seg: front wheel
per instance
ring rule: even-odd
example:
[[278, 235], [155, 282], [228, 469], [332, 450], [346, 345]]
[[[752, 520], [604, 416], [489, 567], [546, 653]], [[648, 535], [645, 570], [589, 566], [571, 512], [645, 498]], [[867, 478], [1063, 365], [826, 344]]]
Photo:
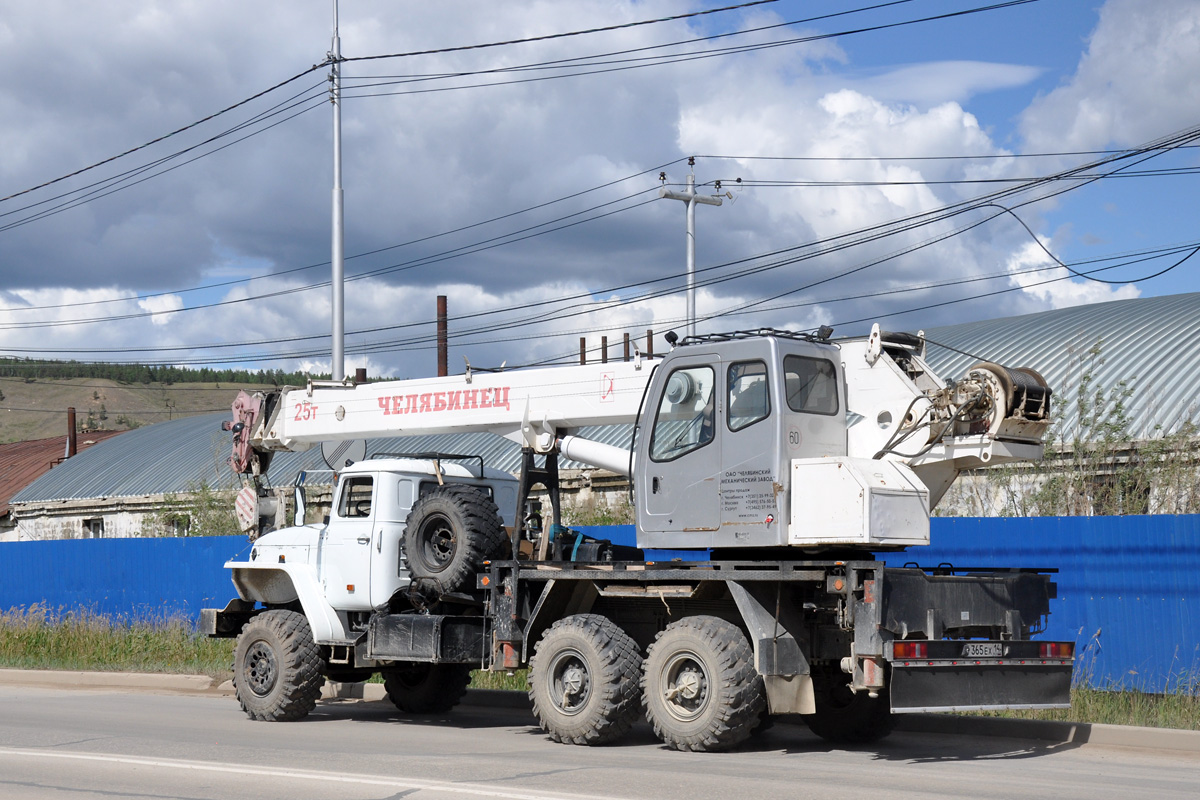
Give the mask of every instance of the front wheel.
[[300, 613], [279, 609], [264, 611], [247, 622], [237, 640], [234, 656], [234, 680], [236, 695], [242, 708], [251, 719], [263, 721], [293, 721], [304, 717], [315, 707], [324, 680], [319, 648], [315, 643], [307, 619]]
[[647, 717], [659, 738], [667, 745], [678, 750], [711, 751], [728, 749], [746, 740], [758, 724], [765, 707], [765, 692], [762, 680], [753, 666], [753, 652], [743, 632], [730, 622], [712, 616], [695, 616], [676, 621], [660, 633], [649, 649], [644, 667], [643, 687]]
[[383, 671], [385, 691], [389, 699], [402, 712], [416, 714], [444, 713], [455, 707], [464, 695], [471, 680], [471, 666], [459, 664], [437, 664], [417, 662], [407, 662]]
[[641, 708], [638, 681], [642, 660], [636, 643], [613, 622], [600, 615], [579, 614], [554, 622], [538, 643], [529, 670], [529, 694], [535, 715], [550, 738], [558, 742], [585, 745], [610, 743], [623, 736], [639, 717]]

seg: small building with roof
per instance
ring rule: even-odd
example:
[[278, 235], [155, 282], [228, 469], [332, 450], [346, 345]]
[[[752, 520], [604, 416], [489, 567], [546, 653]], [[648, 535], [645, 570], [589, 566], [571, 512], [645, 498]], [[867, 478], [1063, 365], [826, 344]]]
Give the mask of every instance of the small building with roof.
[[[66, 434], [60, 436], [19, 442], [0, 444], [0, 541], [15, 536], [10, 503], [12, 497], [57, 466], [72, 457], [70, 436]], [[76, 451], [83, 450], [123, 432], [119, 431], [93, 431], [76, 437], [75, 442]]]

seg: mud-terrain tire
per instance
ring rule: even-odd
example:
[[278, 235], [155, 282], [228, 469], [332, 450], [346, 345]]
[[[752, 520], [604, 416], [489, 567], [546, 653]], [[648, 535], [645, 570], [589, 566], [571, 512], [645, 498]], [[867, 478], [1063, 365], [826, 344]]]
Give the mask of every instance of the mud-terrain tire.
[[728, 749], [745, 741], [759, 723], [765, 707], [764, 683], [753, 666], [753, 651], [743, 632], [730, 622], [712, 616], [693, 616], [673, 623], [660, 633], [648, 649], [642, 684], [647, 717], [658, 737], [668, 746], [678, 750], [715, 751]]
[[496, 555], [505, 543], [505, 533], [497, 506], [487, 494], [470, 486], [447, 484], [432, 491], [418, 500], [408, 515], [404, 537], [404, 553], [413, 581], [421, 588], [437, 594], [445, 594], [471, 587], [482, 562]]
[[382, 671], [385, 690], [389, 700], [402, 712], [413, 714], [432, 714], [448, 712], [460, 702], [466, 691], [471, 679], [471, 666], [462, 664], [436, 664], [417, 662], [408, 662]]
[[816, 690], [816, 713], [802, 716], [811, 731], [826, 740], [837, 743], [864, 744], [880, 740], [892, 732], [894, 724], [886, 691], [881, 691], [876, 698], [872, 698], [864, 691], [853, 693], [845, 682], [817, 683]]
[[642, 660], [637, 644], [616, 624], [601, 615], [581, 614], [558, 620], [543, 635], [536, 647], [529, 669], [529, 694], [535, 716], [551, 740], [567, 744], [592, 745], [611, 743], [624, 735], [641, 715], [640, 676]]
[[243, 628], [237, 640], [233, 664], [235, 692], [242, 708], [251, 719], [262, 721], [294, 721], [302, 718], [315, 708], [324, 681], [323, 664], [308, 621], [301, 613], [285, 610], [268, 610], [252, 618]]

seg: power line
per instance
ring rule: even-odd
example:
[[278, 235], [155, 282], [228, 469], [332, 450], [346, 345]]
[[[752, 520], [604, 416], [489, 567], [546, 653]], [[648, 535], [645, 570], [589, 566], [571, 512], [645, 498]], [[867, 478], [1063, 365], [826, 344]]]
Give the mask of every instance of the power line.
[[776, 0], [753, 0], [736, 5], [645, 20], [579, 30], [485, 43], [424, 50], [343, 58], [342, 62], [355, 62], [402, 58], [486, 49], [573, 37], [663, 23], [731, 11], [776, 2]]
[[[1051, 152], [940, 155], [840, 156], [781, 156], [696, 154], [697, 159], [704, 158], [726, 160], [749, 161], [843, 162], [906, 161], [986, 160], [1001, 159], [1052, 158], [1070, 156], [1099, 156], [1118, 155], [1132, 152], [1125, 149], [1104, 149]], [[1181, 145], [1178, 149], [1198, 149], [1200, 145]]]
[[[1038, 179], [1033, 177], [1005, 177], [997, 178], [924, 179], [914, 180], [788, 180], [729, 178], [719, 179], [722, 185], [733, 186], [740, 188], [827, 188], [970, 185], [1026, 183]], [[1097, 178], [1112, 178], [1157, 177], [1200, 174], [1200, 167], [1180, 167], [1152, 170], [1141, 170], [1104, 175], [1084, 174], [1066, 177], [1062, 180], [1090, 181]]]
[[[290, 115], [204, 153], [135, 180], [125, 177], [119, 180], [105, 181], [106, 185], [53, 207], [0, 226], [2, 232], [31, 223], [110, 195], [170, 172], [226, 149], [234, 145], [272, 129], [301, 115], [324, 105], [324, 99], [311, 102]], [[226, 132], [194, 146], [125, 174], [140, 176], [184, 153], [224, 137]]]
[[[623, 71], [667, 64], [675, 64], [777, 48], [925, 23], [1032, 3], [1041, 0], [1010, 0], [1000, 3], [920, 18], [823, 34], [819, 34], [765, 43], [731, 46], [690, 53], [657, 55], [611, 62], [623, 66], [611, 66], [601, 69], [586, 69], [594, 64], [586, 63], [563, 64], [561, 68], [578, 70], [556, 75], [461, 85], [387, 92], [344, 93], [344, 97], [357, 98], [422, 94], [505, 85], [513, 85]], [[512, 68], [462, 73], [466, 75], [518, 70]], [[413, 82], [406, 79], [393, 82], [397, 84]], [[569, 59], [575, 63], [580, 59]]]
[[[443, 261], [452, 258], [473, 254], [497, 247], [522, 241], [534, 236], [557, 231], [580, 223], [573, 223], [525, 236], [515, 237], [519, 234], [535, 230], [580, 214], [596, 210], [604, 206], [621, 201], [619, 200], [590, 208], [584, 212], [580, 212], [516, 231], [450, 250], [358, 274], [346, 279], [352, 281], [407, 270]], [[170, 309], [163, 311], [151, 311], [101, 317], [41, 322], [25, 322], [0, 325], [0, 329], [19, 329], [41, 327], [63, 327], [71, 325], [118, 321], [149, 317], [158, 314], [173, 314], [247, 302], [292, 294], [328, 286], [328, 280], [304, 286], [288, 288], [272, 292], [176, 309]], [[1029, 186], [1060, 180], [1078, 180], [1086, 183], [1108, 177], [1114, 177], [1118, 172], [1095, 174], [1078, 171], [1090, 169], [1101, 164], [1109, 163], [1131, 155], [1148, 152], [1157, 153], [1167, 152], [1175, 147], [1165, 145], [1159, 148], [1147, 147], [1135, 150], [1112, 151], [1114, 155], [1106, 159], [1049, 176], [1024, 179], [1023, 184]], [[757, 256], [750, 259], [744, 259], [728, 264], [705, 268], [698, 272], [703, 272], [765, 256]], [[805, 257], [807, 258], [825, 254], [832, 251], [822, 251]], [[654, 170], [654, 168], [638, 173], [631, 177], [638, 177]], [[607, 213], [582, 221], [590, 221], [608, 216]], [[614, 291], [631, 287], [627, 285], [602, 291]], [[1024, 187], [1016, 186], [1002, 194], [1007, 194]], [[605, 188], [621, 181], [614, 181], [597, 188]], [[482, 222], [455, 230], [462, 230], [483, 224]], [[502, 219], [522, 212], [515, 212], [495, 219]], [[234, 346], [241, 346], [240, 343], [232, 345], [213, 345], [213, 347]], [[197, 349], [194, 347], [180, 347], [176, 350]], [[381, 248], [370, 252], [375, 253], [391, 248]], [[621, 210], [629, 210], [638, 206], [636, 205]], [[574, 197], [583, 193], [576, 193], [567, 197]], [[782, 262], [779, 266], [795, 262]], [[621, 199], [631, 199], [635, 194]], [[710, 281], [700, 285], [710, 285]], [[308, 338], [320, 338], [315, 335]], [[549, 204], [533, 207], [539, 208]], [[974, 207], [980, 207], [977, 202]], [[921, 225], [929, 223], [922, 221]], [[374, 329], [366, 331], [374, 332]]]
[[36, 202], [0, 213], [0, 218], [6, 217], [84, 192], [88, 190], [113, 184], [126, 177], [140, 174], [156, 166], [160, 165], [207, 144], [218, 140], [285, 111], [295, 106], [297, 101], [315, 90], [324, 86], [325, 80], [313, 85], [248, 119], [206, 140], [126, 171]]
[[347, 77], [347, 81], [386, 81], [376, 84], [361, 84], [353, 88], [372, 88], [377, 85], [394, 85], [509, 72], [517, 72], [563, 68], [610, 63], [625, 63], [629, 62], [602, 62], [597, 60], [729, 38], [735, 38], [776, 29], [832, 19], [909, 3], [914, 0], [890, 0], [872, 5], [823, 14], [801, 19], [741, 29], [734, 31], [621, 50], [530, 63], [523, 65], [427, 74], [367, 76]]
[[[656, 189], [646, 189], [616, 200], [524, 229], [451, 250], [347, 277], [347, 282], [360, 280], [382, 274], [398, 272], [492, 249], [601, 219], [654, 202], [655, 198], [541, 231], [537, 229], [637, 197]], [[69, 326], [118, 321], [173, 314], [243, 303], [303, 292], [330, 285], [328, 280], [319, 283], [287, 288], [246, 297], [195, 305], [183, 308], [76, 319], [12, 323], [0, 326], [0, 330], [65, 327]], [[529, 231], [536, 231], [517, 238], [510, 238]], [[143, 298], [128, 298], [135, 301]]]
[[[704, 269], [709, 270], [759, 260], [768, 256], [774, 256], [811, 248], [817, 244], [838, 243], [833, 248], [806, 253], [757, 267], [751, 267], [733, 276], [721, 276], [709, 283], [720, 282], [784, 265], [860, 244], [953, 217], [966, 211], [989, 207], [996, 198], [1013, 195], [1018, 189], [1027, 189], [1050, 184], [1081, 170], [1092, 169], [1102, 164], [1110, 164], [1135, 156], [1141, 157], [1131, 165], [1118, 166], [1115, 171], [1124, 170], [1193, 140], [1197, 135], [1197, 129], [1191, 129], [1168, 137], [1164, 137], [1135, 150], [1038, 179], [1025, 187], [1012, 188], [989, 194], [969, 202], [953, 204], [935, 212], [925, 212], [892, 222], [833, 237], [819, 243], [810, 243], [724, 264]], [[1045, 199], [1075, 189], [1078, 185], [1072, 185], [1052, 193], [1027, 200], [1018, 206]], [[880, 262], [873, 262], [832, 276], [821, 281], [826, 282], [843, 277]], [[305, 357], [311, 353], [276, 353], [267, 358]], [[497, 325], [492, 330], [523, 323], [509, 321]], [[622, 302], [642, 302], [651, 295], [643, 295]], [[983, 223], [979, 222], [947, 235], [955, 235]], [[379, 349], [384, 346], [394, 346], [394, 343], [369, 345], [369, 348]], [[354, 352], [366, 351], [368, 346], [359, 346]], [[766, 298], [755, 303], [760, 304], [777, 298]], [[654, 283], [662, 279], [633, 284], [636, 285]], [[411, 323], [400, 326], [388, 326], [388, 329], [399, 327], [410, 327]], [[934, 239], [922, 246], [941, 240], [943, 236]], [[810, 286], [787, 292], [794, 293]], [[562, 302], [558, 299], [545, 303]], [[1008, 213], [1007, 208], [998, 213]], [[217, 363], [213, 361], [194, 363]], [[473, 332], [483, 332], [483, 328]], [[911, 252], [911, 249], [898, 253]], [[668, 292], [678, 291], [673, 289]]]
[[[1072, 276], [1067, 275], [1031, 284], [1020, 285], [982, 294], [924, 305], [886, 314], [838, 322], [834, 325], [850, 325], [872, 320], [890, 317], [948, 306], [970, 301], [999, 295], [1015, 291], [1019, 291], [1068, 279]], [[1189, 252], [1181, 259], [1163, 272], [1168, 271], [1184, 263], [1200, 251], [1200, 246]]]
[[[956, 236], [1007, 212], [1002, 210], [985, 219], [937, 236], [853, 268], [795, 288], [723, 311], [719, 316], [747, 313], [750, 309], [787, 295], [797, 293], [836, 280]], [[155, 352], [228, 348], [278, 344], [325, 338], [323, 334], [318, 335], [246, 342], [149, 348], [123, 348], [88, 350], [74, 348], [64, 349], [60, 352]], [[809, 259], [862, 243], [862, 241], [851, 241], [831, 249], [821, 250], [746, 269], [733, 274], [706, 279], [699, 285], [706, 287]], [[508, 320], [491, 325], [455, 333], [455, 339], [523, 326], [541, 319], [541, 314], [518, 320]], [[360, 345], [353, 348], [354, 353], [389, 351], [430, 340], [420, 338]], [[627, 298], [608, 306], [632, 305], [675, 293], [680, 290], [674, 286]], [[596, 304], [589, 302], [557, 309], [554, 313], [556, 319], [592, 313]], [[241, 360], [265, 360], [277, 358], [310, 357], [320, 355], [320, 350], [273, 354], [262, 359], [241, 356]], [[428, 324], [420, 322], [350, 332], [351, 336]], [[630, 284], [625, 288], [678, 279], [678, 275]], [[542, 301], [535, 305], [560, 304], [564, 298]], [[186, 363], [218, 363], [218, 359], [193, 360]], [[484, 316], [498, 312], [479, 312], [465, 317]], [[29, 349], [30, 352], [51, 352], [43, 349]], [[751, 258], [728, 263], [735, 264], [756, 259]], [[577, 297], [591, 297], [591, 293]], [[980, 209], [992, 204], [982, 204]], [[715, 269], [708, 266], [705, 271]]]
[[[356, 259], [422, 243], [484, 226], [555, 205], [638, 178], [644, 175], [658, 172], [686, 160], [681, 157], [626, 176], [521, 209], [437, 233], [348, 256], [347, 260]], [[250, 277], [128, 297], [66, 303], [6, 308], [2, 312], [10, 312], [72, 308], [144, 300], [155, 297], [180, 294], [228, 286], [305, 271], [329, 265], [328, 260], [303, 266], [254, 275]], [[329, 280], [303, 287], [304, 289], [321, 288], [329, 285]], [[111, 318], [100, 318], [107, 322]]]
[[325, 66], [327, 62], [322, 62], [253, 95], [189, 124], [134, 147], [59, 177], [0, 198], [1, 203], [74, 177], [142, 150], [187, 131], [234, 110], [289, 84]]

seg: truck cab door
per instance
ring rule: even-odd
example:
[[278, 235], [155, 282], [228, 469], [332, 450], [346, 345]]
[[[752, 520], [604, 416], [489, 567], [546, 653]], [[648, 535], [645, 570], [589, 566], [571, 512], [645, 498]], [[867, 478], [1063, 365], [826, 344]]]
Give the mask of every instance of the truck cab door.
[[411, 578], [401, 559], [406, 520], [417, 495], [417, 483], [412, 476], [383, 473], [376, 487], [374, 515], [374, 540], [372, 545], [370, 598], [372, 607], [377, 608], [387, 603], [397, 590], [410, 584]]
[[322, 536], [319, 558], [319, 571], [328, 601], [335, 610], [370, 610], [371, 602], [370, 584], [376, 499], [376, 476], [356, 474], [343, 476], [339, 482], [330, 520]]
[[786, 480], [780, 432], [782, 415], [778, 393], [774, 389], [777, 383], [777, 365], [763, 358], [750, 357], [737, 360], [731, 358], [725, 371], [725, 414], [723, 418], [722, 462], [724, 466], [720, 481], [721, 509], [721, 529], [713, 546], [731, 548], [772, 546], [786, 543], [786, 494], [778, 490]]
[[[721, 369], [720, 358], [712, 354], [698, 354], [683, 361], [678, 361], [649, 402], [656, 411], [646, 444], [639, 455], [641, 501], [638, 511], [638, 523], [645, 546], [711, 546], [714, 532], [720, 529], [719, 482], [720, 478], [722, 428], [718, 420], [718, 405], [722, 399], [716, 383]], [[670, 544], [665, 544], [667, 537], [654, 535], [671, 533]]]

